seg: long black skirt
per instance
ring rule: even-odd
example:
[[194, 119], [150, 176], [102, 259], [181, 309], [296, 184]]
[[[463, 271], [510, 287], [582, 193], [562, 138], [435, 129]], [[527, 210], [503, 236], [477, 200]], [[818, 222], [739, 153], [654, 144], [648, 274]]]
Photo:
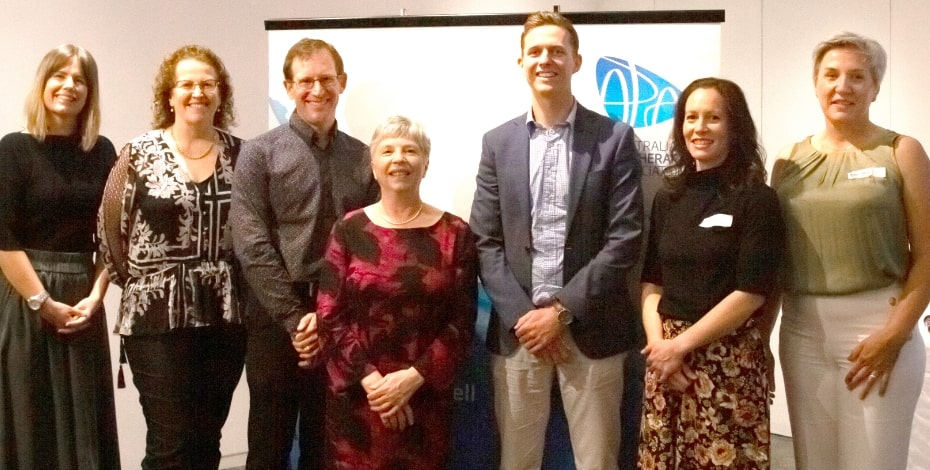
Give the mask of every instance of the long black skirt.
[[[116, 427], [112, 374], [105, 314], [102, 308], [93, 315], [87, 329], [71, 335], [60, 335], [35, 312], [28, 309], [26, 302], [11, 286], [5, 276], [0, 275], [0, 468], [24, 470], [35, 469], [116, 469], [120, 467]], [[93, 254], [26, 251], [44, 286], [55, 300], [72, 305], [88, 295], [94, 280]]]

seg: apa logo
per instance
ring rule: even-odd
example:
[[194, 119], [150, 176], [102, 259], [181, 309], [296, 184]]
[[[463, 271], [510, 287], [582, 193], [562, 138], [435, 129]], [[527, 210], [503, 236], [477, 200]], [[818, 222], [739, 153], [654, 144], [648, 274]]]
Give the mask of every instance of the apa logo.
[[615, 120], [623, 121], [636, 128], [651, 126], [673, 118], [675, 102], [682, 92], [665, 79], [650, 71], [622, 59], [611, 57], [601, 57], [597, 62], [595, 74], [600, 95], [608, 116]]

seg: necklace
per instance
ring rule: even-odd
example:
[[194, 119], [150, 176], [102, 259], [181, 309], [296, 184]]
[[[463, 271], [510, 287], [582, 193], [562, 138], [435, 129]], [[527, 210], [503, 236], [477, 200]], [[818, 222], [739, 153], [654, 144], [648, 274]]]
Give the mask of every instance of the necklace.
[[423, 208], [423, 204], [421, 200], [419, 207], [412, 217], [406, 220], [400, 222], [396, 222], [387, 217], [387, 215], [383, 205], [381, 207], [381, 212], [380, 217], [386, 222], [390, 224], [395, 226], [399, 226], [404, 225], [413, 221], [418, 218], [421, 214]]
[[173, 133], [173, 127], [169, 127], [169, 133], [177, 149], [179, 154], [186, 159], [193, 160], [199, 160], [204, 158], [208, 156], [213, 150], [215, 146], [215, 139], [211, 143], [209, 147], [204, 153], [197, 157], [191, 157], [186, 154], [182, 148], [180, 142], [176, 138]]

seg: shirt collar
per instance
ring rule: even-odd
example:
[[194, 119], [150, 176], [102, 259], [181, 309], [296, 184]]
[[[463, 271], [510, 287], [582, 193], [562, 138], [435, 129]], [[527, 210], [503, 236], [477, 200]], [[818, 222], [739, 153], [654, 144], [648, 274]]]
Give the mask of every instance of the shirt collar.
[[[578, 105], [577, 100], [574, 100], [571, 110], [565, 121], [559, 124], [567, 125], [571, 129], [573, 129], [575, 122], [577, 113], [577, 109]], [[533, 111], [531, 107], [527, 114], [526, 124], [531, 134], [536, 128], [542, 128], [536, 122], [533, 115]]]
[[[302, 137], [315, 147], [320, 148], [318, 144], [319, 138], [318, 134], [295, 112], [293, 112], [290, 118], [289, 123], [290, 127]], [[338, 129], [338, 122], [334, 120], [334, 124], [329, 133], [330, 147], [335, 141]]]

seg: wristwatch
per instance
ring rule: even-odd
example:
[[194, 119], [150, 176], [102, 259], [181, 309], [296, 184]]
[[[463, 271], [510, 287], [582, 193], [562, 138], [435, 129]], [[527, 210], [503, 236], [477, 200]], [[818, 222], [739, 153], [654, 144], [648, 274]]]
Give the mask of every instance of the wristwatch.
[[556, 310], [557, 318], [559, 322], [563, 325], [569, 325], [573, 322], [574, 318], [570, 310], [563, 305], [558, 301], [553, 305]]
[[38, 311], [47, 299], [49, 299], [50, 295], [44, 288], [41, 292], [35, 295], [31, 296], [26, 299], [29, 309], [34, 311]]

